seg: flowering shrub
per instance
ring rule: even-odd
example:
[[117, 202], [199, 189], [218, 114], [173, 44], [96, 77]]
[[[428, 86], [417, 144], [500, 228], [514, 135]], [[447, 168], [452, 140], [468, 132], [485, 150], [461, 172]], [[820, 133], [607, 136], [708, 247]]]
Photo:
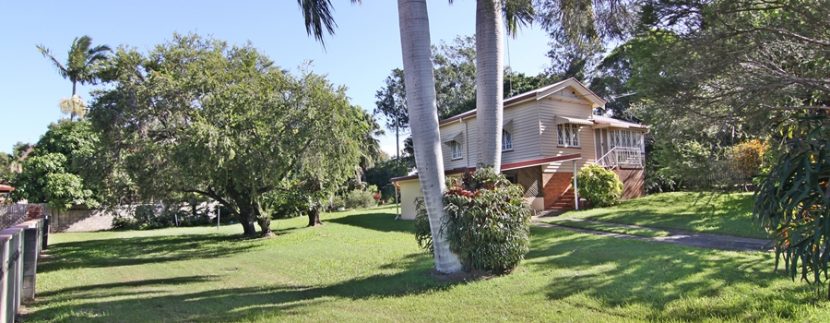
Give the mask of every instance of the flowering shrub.
[[[442, 229], [447, 235], [451, 250], [459, 256], [466, 270], [480, 270], [501, 274], [510, 272], [517, 266], [529, 250], [529, 225], [532, 212], [529, 206], [524, 203], [521, 187], [511, 183], [502, 175], [495, 173], [492, 169], [486, 168], [473, 173], [466, 173], [462, 178], [451, 183], [449, 189], [444, 195], [444, 206], [449, 220]], [[425, 209], [419, 204], [416, 220], [416, 236], [421, 246], [431, 250], [431, 237], [429, 233], [429, 224]]]

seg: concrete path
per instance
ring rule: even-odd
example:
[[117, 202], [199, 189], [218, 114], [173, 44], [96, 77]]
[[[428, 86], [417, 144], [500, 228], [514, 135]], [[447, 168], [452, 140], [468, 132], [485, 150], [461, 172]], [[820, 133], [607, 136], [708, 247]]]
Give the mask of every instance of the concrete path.
[[726, 235], [692, 232], [674, 229], [655, 228], [633, 225], [604, 222], [572, 218], [563, 218], [562, 220], [596, 223], [624, 228], [654, 230], [659, 230], [668, 232], [669, 236], [657, 237], [648, 237], [601, 231], [557, 225], [555, 221], [551, 222], [543, 222], [535, 217], [533, 224], [540, 227], [554, 227], [582, 233], [625, 239], [653, 242], [672, 243], [687, 246], [725, 250], [752, 251], [768, 251], [772, 249], [772, 240], [739, 237]]

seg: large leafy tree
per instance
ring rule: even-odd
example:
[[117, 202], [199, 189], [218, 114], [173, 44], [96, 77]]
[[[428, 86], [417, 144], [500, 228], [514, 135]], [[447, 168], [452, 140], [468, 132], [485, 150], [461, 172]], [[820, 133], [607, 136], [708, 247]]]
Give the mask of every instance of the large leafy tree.
[[[706, 1], [688, 0], [684, 1], [649, 1], [642, 4], [640, 24], [635, 37], [627, 42], [621, 51], [629, 73], [626, 85], [638, 94], [632, 105], [633, 113], [651, 125], [656, 147], [700, 147], [702, 152], [692, 154], [692, 158], [705, 160], [692, 164], [698, 168], [694, 175], [716, 183], [724, 176], [704, 176], [700, 174], [716, 174], [706, 164], [709, 159], [717, 159], [724, 148], [748, 138], [766, 138], [772, 145], [767, 157], [769, 173], [762, 180], [756, 196], [755, 214], [774, 236], [777, 255], [789, 274], [813, 282], [828, 281], [828, 210], [830, 203], [826, 158], [830, 134], [827, 130], [830, 107], [830, 33], [830, 20], [830, 1], [768, 0]], [[680, 157], [691, 149], [684, 149], [673, 156]]]
[[405, 99], [405, 88], [403, 78], [403, 70], [397, 68], [392, 70], [391, 75], [386, 78], [384, 82], [384, 86], [376, 92], [376, 106], [374, 110], [374, 114], [384, 116], [386, 120], [385, 126], [389, 129], [395, 131], [396, 151], [396, 159], [400, 159], [400, 136], [401, 130], [409, 127], [409, 117], [407, 111]]
[[98, 198], [93, 185], [89, 184], [84, 177], [90, 171], [86, 166], [95, 158], [94, 154], [99, 138], [87, 121], [79, 121], [75, 122], [64, 120], [50, 125], [48, 130], [40, 139], [31, 151], [23, 146], [16, 150], [21, 154], [27, 150], [26, 157], [20, 161], [20, 172], [13, 177], [13, 184], [17, 189], [14, 193], [14, 198], [18, 200], [24, 199], [34, 203], [48, 203], [57, 210], [65, 210], [74, 206], [80, 206], [93, 207], [98, 205]]
[[106, 60], [111, 49], [105, 45], [92, 46], [92, 41], [91, 37], [85, 35], [74, 39], [68, 53], [66, 62], [61, 62], [49, 49], [42, 45], [37, 46], [38, 51], [52, 62], [62, 77], [69, 80], [72, 85], [71, 97], [63, 100], [60, 105], [63, 112], [70, 114], [70, 121], [77, 115], [82, 117], [85, 112], [85, 105], [81, 99], [76, 96], [77, 85], [93, 82], [98, 78], [96, 68], [101, 62]]
[[349, 104], [344, 88], [336, 88], [321, 76], [308, 72], [296, 77], [275, 66], [273, 62], [250, 46], [232, 47], [223, 42], [200, 37], [175, 35], [172, 41], [158, 46], [146, 55], [130, 50], [120, 50], [111, 66], [114, 79], [110, 87], [97, 93], [91, 111], [91, 118], [112, 151], [107, 155], [135, 184], [139, 197], [144, 200], [162, 200], [175, 193], [195, 193], [214, 199], [238, 216], [246, 235], [254, 235], [256, 222], [264, 235], [271, 235], [270, 213], [262, 197], [279, 188], [284, 181], [307, 174], [314, 174], [326, 180], [338, 179], [344, 173], [353, 173], [361, 155], [359, 146], [368, 126], [359, 109]]

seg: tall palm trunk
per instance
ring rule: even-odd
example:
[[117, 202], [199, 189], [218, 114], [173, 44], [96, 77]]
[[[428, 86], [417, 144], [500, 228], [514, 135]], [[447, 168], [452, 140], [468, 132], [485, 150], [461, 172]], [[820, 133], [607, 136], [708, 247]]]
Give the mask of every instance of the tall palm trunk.
[[503, 34], [502, 30], [503, 22], [501, 10], [503, 5], [501, 0], [477, 0], [476, 21], [476, 102], [479, 135], [480, 163], [486, 166], [492, 166], [496, 171], [500, 171], [501, 163], [501, 152], [503, 120]]
[[[70, 101], [76, 94], [76, 87], [77, 81], [75, 80], [71, 80], [72, 82], [72, 93], [70, 97]], [[75, 114], [74, 109], [72, 110], [70, 114], [70, 121], [73, 121], [74, 119]]]
[[446, 236], [441, 229], [447, 217], [443, 209], [442, 195], [445, 188], [444, 168], [441, 151], [434, 79], [431, 57], [429, 23], [426, 0], [398, 0], [399, 22], [405, 79], [405, 86], [407, 90], [407, 105], [411, 121], [411, 128], [417, 168], [430, 224], [433, 241], [436, 271], [443, 273], [459, 272], [462, 268], [459, 258], [451, 252]]

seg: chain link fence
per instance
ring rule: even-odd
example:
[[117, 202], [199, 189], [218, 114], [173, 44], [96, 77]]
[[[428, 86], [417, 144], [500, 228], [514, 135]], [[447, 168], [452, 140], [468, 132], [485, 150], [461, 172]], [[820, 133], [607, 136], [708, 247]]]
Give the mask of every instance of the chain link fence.
[[0, 229], [10, 227], [30, 219], [45, 218], [49, 214], [48, 209], [44, 204], [11, 204], [9, 205], [0, 205]]

